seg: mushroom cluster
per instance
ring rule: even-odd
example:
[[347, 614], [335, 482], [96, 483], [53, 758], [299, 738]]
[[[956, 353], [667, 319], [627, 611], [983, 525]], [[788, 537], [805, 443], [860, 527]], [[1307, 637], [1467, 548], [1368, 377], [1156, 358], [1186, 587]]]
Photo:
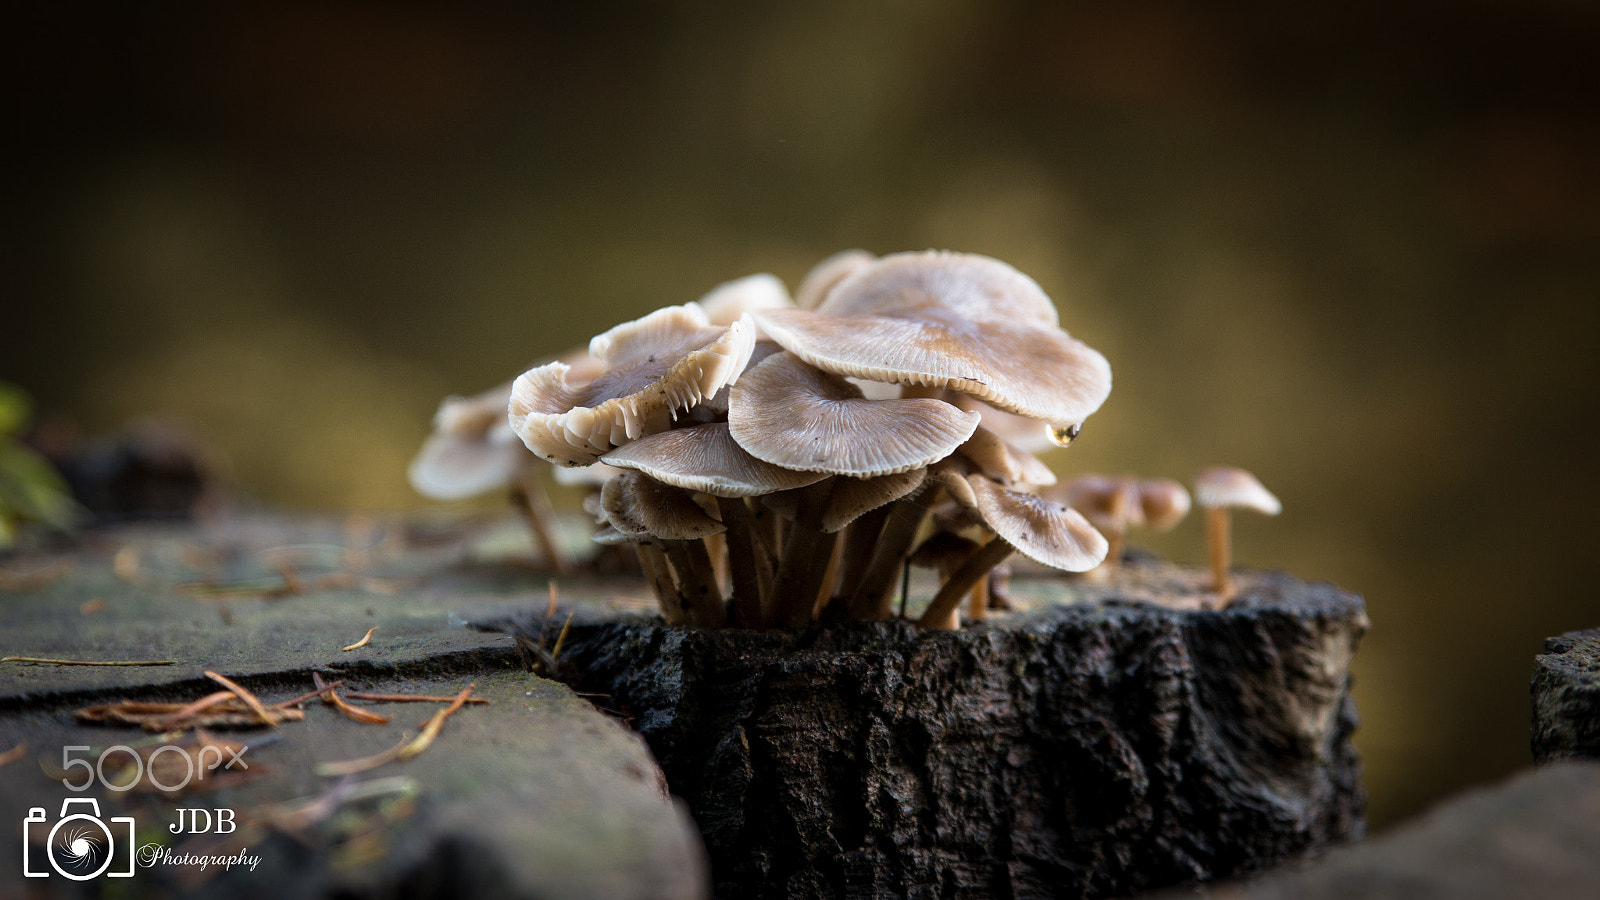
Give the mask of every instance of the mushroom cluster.
[[1067, 572], [1091, 570], [1105, 558], [1107, 542], [1080, 513], [1036, 493], [1056, 478], [1020, 444], [1052, 435], [1063, 445], [1105, 400], [1112, 380], [1105, 357], [1061, 329], [1054, 304], [1034, 281], [1005, 263], [982, 256], [942, 252], [901, 253], [878, 258], [855, 250], [825, 259], [799, 284], [794, 301], [772, 276], [754, 276], [722, 286], [699, 301], [658, 310], [593, 338], [582, 366], [564, 359], [534, 367], [512, 382], [508, 404], [510, 429], [532, 453], [560, 467], [606, 466], [614, 470], [592, 504], [600, 543], [634, 545], [668, 621], [711, 627], [801, 627], [816, 621], [890, 617], [893, 590], [918, 546], [957, 545], [939, 564], [947, 578], [921, 620], [926, 626], [953, 627], [962, 598], [984, 589], [987, 572], [1014, 550]]
[[[479, 397], [446, 399], [410, 473], [414, 486], [431, 497], [450, 498], [510, 487], [523, 506], [546, 557], [559, 572], [569, 569], [531, 468], [542, 458], [556, 467], [557, 481], [589, 483], [595, 542], [634, 551], [669, 623], [711, 627], [802, 627], [814, 622], [881, 619], [894, 615], [892, 597], [912, 564], [937, 569], [942, 585], [918, 620], [924, 627], [957, 628], [963, 600], [972, 619], [986, 615], [994, 569], [1014, 551], [1059, 570], [1113, 578], [1129, 528], [1169, 529], [1186, 515], [1192, 498], [1172, 480], [1084, 475], [1062, 485], [1032, 451], [1069, 444], [1110, 393], [1111, 375], [1105, 358], [1061, 328], [1055, 306], [1034, 281], [1004, 262], [978, 255], [930, 251], [883, 256], [850, 250], [824, 259], [802, 280], [793, 297], [773, 275], [756, 275], [723, 284], [697, 301], [661, 309], [594, 337], [586, 350], [568, 352]], [[1209, 510], [1215, 590], [1221, 603], [1230, 597], [1225, 505], [1250, 504], [1268, 511], [1235, 471], [1216, 469], [1197, 482], [1195, 502]]]

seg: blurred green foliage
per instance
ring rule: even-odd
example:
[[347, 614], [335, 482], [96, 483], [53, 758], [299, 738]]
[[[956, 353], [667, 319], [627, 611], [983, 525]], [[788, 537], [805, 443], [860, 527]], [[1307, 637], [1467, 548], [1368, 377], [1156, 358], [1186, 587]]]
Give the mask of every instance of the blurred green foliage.
[[36, 523], [62, 530], [71, 529], [79, 510], [61, 476], [48, 461], [22, 443], [20, 437], [31, 417], [32, 405], [28, 395], [15, 386], [0, 381], [0, 548], [10, 547], [16, 542], [19, 530], [26, 523]]

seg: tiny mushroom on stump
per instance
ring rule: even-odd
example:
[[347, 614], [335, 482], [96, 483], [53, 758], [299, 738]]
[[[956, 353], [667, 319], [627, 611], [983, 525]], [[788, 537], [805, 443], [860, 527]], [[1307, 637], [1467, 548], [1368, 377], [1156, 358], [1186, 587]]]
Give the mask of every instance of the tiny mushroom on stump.
[[1115, 575], [1119, 568], [1128, 530], [1134, 527], [1145, 527], [1155, 531], [1168, 531], [1185, 517], [1191, 506], [1190, 494], [1180, 483], [1171, 479], [1140, 479], [1130, 475], [1116, 477], [1087, 473], [1072, 479], [1050, 495], [1079, 511], [1108, 538], [1109, 548], [1105, 562], [1087, 575], [1103, 579]]
[[978, 514], [996, 537], [971, 554], [942, 586], [918, 623], [927, 628], [953, 628], [957, 626], [955, 613], [960, 602], [987, 573], [1015, 550], [1048, 566], [1070, 572], [1087, 571], [1103, 562], [1108, 548], [1107, 540], [1076, 510], [1038, 496], [1010, 490], [982, 475], [969, 475], [961, 479], [951, 471], [939, 474], [949, 490], [957, 479], [964, 481], [968, 490], [952, 489], [951, 494]]
[[1230, 511], [1235, 508], [1251, 509], [1273, 517], [1281, 512], [1281, 503], [1255, 476], [1240, 467], [1214, 466], [1201, 471], [1194, 479], [1194, 503], [1207, 510], [1207, 531], [1213, 586], [1220, 606], [1232, 600], [1234, 587], [1230, 579], [1231, 558]]
[[[510, 382], [472, 397], [451, 396], [442, 401], [433, 421], [433, 429], [408, 468], [408, 479], [417, 492], [433, 500], [461, 500], [498, 490], [508, 490], [527, 520], [529, 529], [551, 569], [560, 574], [569, 574], [575, 566], [560, 541], [555, 514], [535, 466], [535, 459], [510, 427], [506, 411], [512, 387]], [[581, 360], [573, 359], [573, 366], [585, 366]]]
[[[725, 531], [725, 526], [705, 513], [686, 491], [667, 485], [636, 472], [626, 472], [606, 484], [601, 495], [601, 506], [610, 525], [622, 534], [659, 540], [674, 571], [690, 624], [720, 628], [726, 621], [726, 613], [704, 538]], [[656, 562], [642, 560], [648, 572]]]

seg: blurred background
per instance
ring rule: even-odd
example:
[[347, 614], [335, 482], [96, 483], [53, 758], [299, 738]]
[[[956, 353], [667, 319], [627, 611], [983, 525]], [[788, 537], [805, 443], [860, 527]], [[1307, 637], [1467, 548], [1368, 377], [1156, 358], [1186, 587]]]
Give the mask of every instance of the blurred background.
[[[957, 0], [871, 4], [841, 0], [792, 6], [702, 3], [420, 5], [7, 4], [0, 8], [0, 79], [11, 160], [0, 177], [0, 378], [30, 391], [50, 428], [102, 435], [154, 414], [193, 433], [243, 495], [284, 507], [391, 510], [420, 506], [403, 473], [443, 394], [484, 390], [618, 322], [760, 270], [795, 284], [813, 262], [836, 250], [959, 249], [998, 256], [1034, 276], [1057, 301], [1065, 326], [1111, 359], [1117, 387], [1076, 445], [1049, 458], [1056, 470], [1187, 476], [1214, 461], [1250, 467], [1285, 501], [1281, 518], [1236, 521], [1239, 561], [1335, 582], [1366, 595], [1374, 627], [1355, 665], [1373, 823], [1380, 826], [1458, 788], [1528, 764], [1528, 671], [1544, 636], [1600, 624], [1594, 587], [1600, 237], [1600, 7], [1572, 1], [1343, 3], [1306, 11], [1267, 1], [1048, 3]], [[1148, 543], [1178, 561], [1204, 558], [1198, 518]]]

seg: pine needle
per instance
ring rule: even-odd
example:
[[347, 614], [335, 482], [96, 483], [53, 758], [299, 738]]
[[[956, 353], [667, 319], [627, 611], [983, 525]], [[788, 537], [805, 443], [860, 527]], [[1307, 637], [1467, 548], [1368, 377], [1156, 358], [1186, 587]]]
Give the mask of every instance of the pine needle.
[[370, 641], [374, 633], [378, 630], [379, 626], [372, 626], [363, 637], [356, 642], [342, 648], [342, 651], [352, 651], [366, 646]]
[[474, 685], [470, 685], [457, 694], [449, 706], [435, 713], [423, 724], [422, 729], [416, 738], [399, 751], [399, 758], [405, 760], [412, 758], [424, 751], [429, 747], [442, 728], [444, 721], [464, 705]]
[[262, 703], [249, 691], [226, 677], [207, 669], [203, 675], [220, 684], [232, 692], [266, 724], [275, 726], [279, 720], [274, 718], [266, 709]]

